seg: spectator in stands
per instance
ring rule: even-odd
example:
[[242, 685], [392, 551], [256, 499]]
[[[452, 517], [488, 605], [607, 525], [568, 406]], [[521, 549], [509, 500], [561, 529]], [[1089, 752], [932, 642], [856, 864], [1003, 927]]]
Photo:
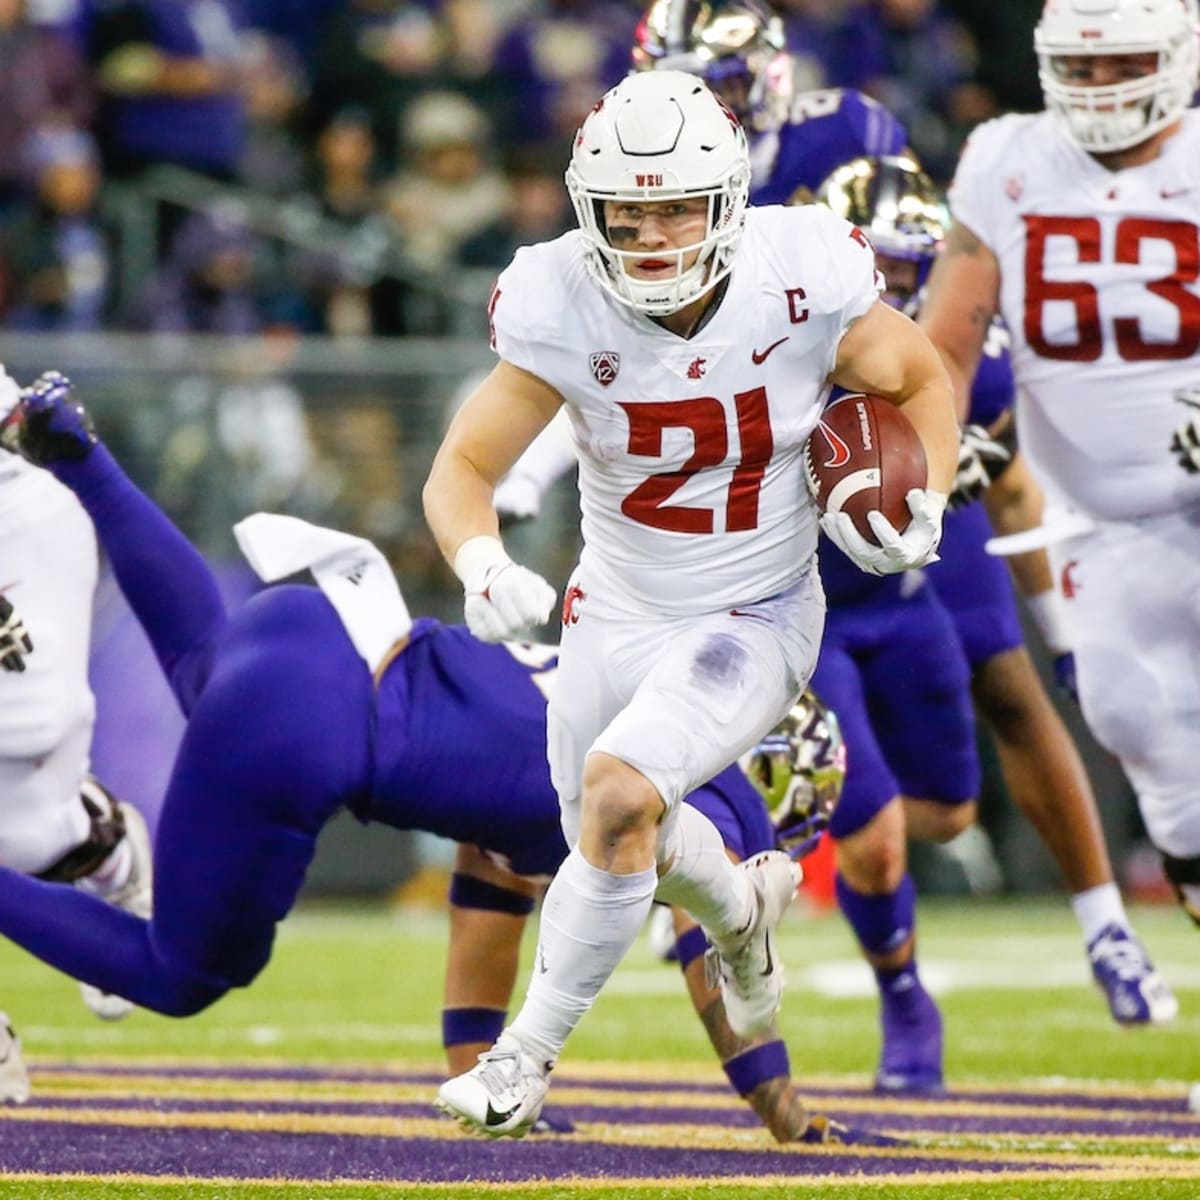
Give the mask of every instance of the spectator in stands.
[[98, 154], [93, 140], [85, 131], [49, 126], [28, 137], [22, 157], [33, 194], [14, 211], [4, 230], [2, 253], [5, 297], [4, 326], [17, 329], [78, 331], [98, 329], [106, 315], [110, 293], [111, 264], [106, 235], [95, 209], [101, 179]]
[[563, 167], [569, 156], [569, 147], [555, 145], [518, 148], [510, 154], [505, 172], [509, 188], [508, 202], [504, 211], [488, 226], [467, 240], [460, 254], [460, 262], [465, 266], [501, 269], [509, 263], [518, 247], [552, 239], [571, 227], [574, 219], [567, 195], [562, 185]]
[[155, 164], [175, 164], [222, 179], [234, 179], [243, 148], [245, 111], [238, 91], [239, 21], [233, 0], [83, 0], [78, 26], [88, 59], [94, 69], [101, 98], [99, 136], [107, 172], [118, 177], [133, 177]]
[[570, 139], [594, 103], [596, 97], [618, 82], [629, 69], [629, 52], [637, 22], [637, 9], [611, 0], [540, 0], [504, 34], [496, 51], [495, 75], [508, 102], [500, 128], [505, 142], [525, 143]]
[[385, 206], [402, 239], [408, 256], [417, 267], [431, 273], [442, 272], [456, 261], [465, 241], [498, 220], [508, 204], [508, 187], [499, 169], [488, 158], [493, 133], [487, 118], [477, 106], [461, 94], [433, 91], [414, 103], [404, 117], [403, 134], [409, 165], [388, 185]]
[[319, 127], [345, 106], [358, 106], [370, 114], [375, 136], [390, 159], [397, 124], [406, 107], [424, 91], [436, 85], [442, 73], [445, 33], [434, 2], [412, 3], [405, 0], [344, 0], [324, 26], [321, 46], [316, 57], [312, 107], [313, 120]]
[[828, 68], [832, 85], [861, 89], [880, 101], [908, 127], [912, 146], [930, 175], [943, 180], [952, 173], [961, 140], [969, 126], [992, 114], [990, 99], [972, 82], [978, 54], [967, 29], [944, 10], [939, 0], [855, 0], [843, 15]]
[[301, 114], [309, 88], [301, 61], [288, 42], [270, 35], [251, 31], [242, 38], [240, 85], [247, 120], [246, 135], [237, 173], [238, 181], [254, 191], [278, 197], [294, 196], [304, 190], [307, 161], [301, 128]]
[[262, 31], [274, 38], [286, 41], [306, 71], [310, 70], [316, 57], [325, 22], [338, 9], [344, 6], [344, 0], [241, 0], [241, 10], [249, 27]]
[[334, 245], [328, 238], [320, 250], [302, 249], [290, 255], [290, 271], [305, 294], [310, 329], [335, 336], [365, 336], [375, 330], [374, 306], [377, 301], [370, 288], [371, 268], [392, 235], [379, 211], [378, 151], [368, 112], [348, 107], [334, 116], [317, 137], [312, 194], [319, 217], [340, 227], [345, 236]]
[[181, 226], [173, 242], [169, 256], [149, 290], [142, 325], [150, 331], [164, 333], [195, 333], [234, 336], [259, 334], [268, 322], [268, 304], [258, 285], [255, 272], [255, 243], [238, 214], [231, 211], [194, 214]]
[[62, 31], [31, 24], [26, 11], [26, 0], [0, 0], [0, 212], [24, 195], [26, 179], [23, 170], [22, 146], [30, 131], [54, 122], [86, 129], [93, 117], [94, 97], [87, 72], [71, 39]]

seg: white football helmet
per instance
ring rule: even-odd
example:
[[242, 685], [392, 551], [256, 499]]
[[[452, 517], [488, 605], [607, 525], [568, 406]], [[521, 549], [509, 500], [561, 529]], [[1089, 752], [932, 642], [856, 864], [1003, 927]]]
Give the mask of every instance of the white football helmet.
[[654, 0], [638, 24], [631, 60], [636, 70], [676, 69], [699, 75], [727, 102], [747, 127], [758, 134], [776, 130], [788, 120], [795, 92], [794, 63], [786, 48], [786, 36], [782, 19], [764, 0]]
[[[731, 272], [732, 260], [744, 227], [750, 179], [749, 155], [744, 130], [734, 115], [700, 78], [676, 70], [630, 74], [600, 100], [578, 130], [565, 180], [584, 241], [585, 260], [592, 275], [616, 300], [652, 317], [671, 314], [712, 289]], [[609, 244], [604, 213], [605, 201], [655, 202], [704, 196], [708, 202], [706, 233], [701, 241], [658, 256], [677, 259], [676, 275], [666, 280], [639, 280], [628, 274], [624, 264], [646, 257], [645, 251], [620, 251]], [[684, 270], [686, 255], [699, 250], [697, 261]]]
[[[1176, 120], [1191, 103], [1200, 64], [1197, 39], [1200, 16], [1196, 0], [1048, 0], [1034, 37], [1039, 66], [1039, 77], [1048, 110], [1057, 114], [1075, 143], [1092, 154], [1114, 152], [1139, 144]], [[1108, 86], [1082, 86], [1063, 77], [1063, 57], [1139, 54], [1157, 54], [1157, 70], [1145, 76]]]

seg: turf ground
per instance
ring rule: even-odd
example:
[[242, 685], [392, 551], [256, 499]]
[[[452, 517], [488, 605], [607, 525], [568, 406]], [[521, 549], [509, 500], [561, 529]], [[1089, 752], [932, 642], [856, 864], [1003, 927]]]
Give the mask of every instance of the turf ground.
[[319, 1200], [358, 1197], [585, 1197], [590, 1200], [744, 1196], [759, 1198], [1054, 1200], [1063, 1197], [1182, 1199], [1200, 1198], [1200, 1118], [1187, 1113], [1187, 1088], [1200, 1074], [1200, 940], [1175, 910], [1143, 910], [1134, 914], [1143, 937], [1180, 996], [1182, 1016], [1168, 1029], [1123, 1031], [1113, 1026], [1089, 980], [1076, 929], [1064, 902], [988, 904], [964, 900], [923, 905], [922, 962], [946, 1012], [948, 1098], [929, 1102], [880, 1101], [866, 1090], [879, 1045], [870, 979], [838, 917], [791, 913], [782, 946], [790, 974], [783, 1023], [796, 1075], [817, 1109], [909, 1139], [900, 1151], [776, 1147], [722, 1081], [674, 968], [658, 964], [640, 942], [575, 1036], [555, 1076], [552, 1100], [575, 1119], [575, 1134], [496, 1143], [474, 1141], [434, 1114], [429, 1101], [441, 1076], [438, 1019], [445, 927], [440, 915], [308, 908], [285, 923], [274, 962], [254, 987], [185, 1022], [140, 1013], [114, 1026], [98, 1022], [83, 1010], [74, 985], [9, 946], [0, 946], [0, 1000], [23, 1036], [36, 1092], [23, 1108], [0, 1108], [0, 1197]]

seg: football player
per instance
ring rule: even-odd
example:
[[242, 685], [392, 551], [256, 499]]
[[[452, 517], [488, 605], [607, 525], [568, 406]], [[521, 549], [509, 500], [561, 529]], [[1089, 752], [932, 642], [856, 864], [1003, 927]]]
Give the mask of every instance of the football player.
[[[269, 959], [276, 925], [292, 907], [323, 825], [344, 805], [360, 819], [448, 837], [460, 842], [450, 894], [452, 916], [442, 1033], [452, 1070], [464, 1070], [500, 1035], [516, 974], [522, 929], [543, 884], [567, 854], [545, 757], [546, 696], [558, 668], [555, 648], [524, 643], [484, 644], [462, 629], [409, 618], [391, 571], [371, 544], [288, 518], [261, 514], [238, 525], [239, 540], [259, 573], [272, 580], [311, 566], [322, 588], [283, 586], [259, 594], [228, 620], [213, 576], [193, 546], [128, 478], [105, 448], [66, 379], [51, 373], [23, 394], [8, 441], [77, 495], [95, 525], [121, 588], [143, 627], [189, 722], [162, 806], [155, 843], [159, 883], [148, 916], [118, 911], [97, 898], [0, 869], [0, 932], [63, 971], [164, 1015], [189, 1016], [253, 980]], [[689, 987], [730, 1080], [780, 1141], [890, 1143], [808, 1112], [791, 1082], [786, 1048], [773, 1029], [754, 1039], [736, 1037], [723, 1019], [719, 993], [697, 976], [706, 944], [691, 936]], [[840, 767], [827, 713], [810, 702], [754, 751], [746, 769], [770, 791], [781, 847], [800, 856], [836, 798]], [[777, 834], [762, 798], [738, 767], [729, 767], [687, 799], [717, 827], [735, 860], [776, 848]]]
[[1003, 317], [1010, 331], [1022, 450], [1048, 499], [1043, 531], [1062, 593], [1076, 658], [1081, 709], [1098, 741], [1118, 758], [1137, 794], [1143, 822], [1186, 909], [1200, 916], [1200, 797], [1194, 767], [1195, 730], [1200, 727], [1200, 620], [1195, 598], [1200, 592], [1200, 475], [1188, 472], [1187, 438], [1200, 344], [1200, 115], [1189, 108], [1198, 79], [1196, 0], [1115, 0], [1102, 6], [1080, 0], [1050, 0], [1033, 32], [1046, 111], [991, 120], [972, 132], [948, 195], [955, 220], [931, 276], [921, 315], [955, 380], [962, 412], [995, 313]]
[[[0, 865], [45, 879], [69, 882], [130, 912], [147, 913], [150, 901], [151, 861], [144, 821], [136, 809], [116, 800], [88, 771], [95, 707], [87, 676], [92, 601], [98, 566], [95, 537], [90, 522], [74, 496], [50, 476], [13, 455], [0, 451], [0, 692]], [[23, 1101], [30, 1093], [18, 1041], [6, 1017], [0, 1014], [0, 1100]], [[82, 996], [90, 1009], [105, 1019], [118, 1019], [132, 1010], [128, 1001], [85, 985]], [[18, 400], [18, 387], [0, 367], [0, 421], [7, 417]]]
[[523, 248], [499, 279], [490, 306], [498, 365], [457, 412], [423, 489], [428, 524], [464, 587], [467, 625], [480, 636], [500, 640], [547, 618], [556, 594], [542, 578], [511, 562], [498, 536], [494, 485], [563, 405], [580, 455], [583, 552], [566, 590], [559, 676], [550, 698], [548, 750], [571, 852], [548, 890], [539, 930], [540, 962], [519, 1015], [476, 1069], [442, 1085], [440, 1104], [471, 1128], [518, 1137], [537, 1115], [561, 1047], [641, 929], [655, 895], [687, 910], [708, 932], [730, 1027], [744, 1036], [770, 1024], [779, 1003], [783, 976], [771, 941], [797, 881], [787, 856], [764, 854], [732, 869], [711, 823], [679, 800], [694, 786], [735, 760], [782, 717], [812, 674], [824, 610], [814, 559], [818, 515], [800, 474], [800, 455], [832, 383], [871, 390], [902, 406], [926, 447], [930, 487], [909, 492], [910, 522], [902, 534], [880, 517], [879, 544], [866, 541], [840, 513], [821, 519], [864, 569], [895, 574], [932, 558], [957, 457], [957, 431], [942, 374], [915, 325], [878, 300], [873, 257], [859, 230], [816, 207], [748, 209], [749, 155], [741, 123], [698, 77], [668, 69], [630, 75], [599, 101], [576, 136], [566, 179], [580, 228], [553, 242]]
[[907, 133], [900, 121], [881, 104], [853, 89], [796, 90], [792, 58], [787, 52], [783, 20], [762, 0], [654, 0], [638, 25], [631, 59], [635, 70], [676, 69], [702, 76], [744, 124], [749, 144], [752, 172], [749, 202], [756, 205], [797, 203], [809, 200], [821, 182], [837, 167], [855, 155], [896, 155], [906, 147]]
[[[1115, 1020], [1126, 1025], [1173, 1019], [1178, 1005], [1132, 931], [1113, 877], [1091, 789], [1080, 757], [1040, 682], [1025, 645], [1005, 564], [984, 552], [990, 529], [983, 506], [970, 500], [994, 475], [1004, 481], [992, 495], [1011, 508], [1020, 502], [1026, 471], [1011, 439], [1006, 447], [987, 438], [985, 429], [1004, 421], [1013, 393], [1003, 329], [996, 327], [973, 382], [964, 455], [960, 467], [962, 500], [948, 516], [939, 561], [926, 571], [967, 656], [973, 699], [992, 730], [1010, 793], [1035, 826], [1068, 881], [1093, 973]], [[948, 223], [940, 193], [912, 159], [904, 157], [862, 158], [845, 163], [820, 187], [818, 200], [857, 225], [871, 239], [893, 303], [915, 313], [918, 297]], [[861, 793], [875, 784], [864, 776], [861, 743], [871, 744], [870, 728], [893, 748], [884, 755], [893, 768], [923, 743], [919, 727], [958, 729], [956, 708], [927, 688], [919, 701], [876, 663], [866, 694], [871, 712], [868, 730], [855, 721], [863, 706], [824, 670], [842, 623], [858, 605], [842, 608], [837, 554], [822, 558], [822, 574], [831, 597], [829, 630], [814, 683], [841, 714], [854, 755], [845, 795], [831, 831], [836, 836], [858, 818]], [[1060, 671], [1067, 651], [1052, 580], [1040, 552], [1015, 563], [1049, 647], [1059, 650]], [[926, 801], [914, 797], [946, 793], [911, 791], [913, 772], [899, 769], [908, 836], [946, 840]], [[886, 625], [858, 606], [852, 637]], [[897, 715], [886, 702], [897, 690], [905, 700]], [[860, 665], [881, 653], [876, 646], [868, 657], [853, 655]], [[990, 458], [990, 471], [981, 468], [979, 449]], [[974, 818], [973, 805], [960, 813]]]

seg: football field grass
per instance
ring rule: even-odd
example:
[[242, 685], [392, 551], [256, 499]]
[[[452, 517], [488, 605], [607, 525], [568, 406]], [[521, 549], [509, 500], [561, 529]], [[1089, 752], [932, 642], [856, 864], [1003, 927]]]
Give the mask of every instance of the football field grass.
[[377, 908], [308, 908], [284, 923], [274, 961], [259, 981], [196, 1018], [175, 1021], [142, 1012], [110, 1026], [88, 1015], [73, 984], [7, 944], [0, 945], [0, 1002], [22, 1035], [35, 1091], [27, 1106], [0, 1108], [0, 1197], [193, 1198], [509, 1197], [822, 1197], [918, 1200], [927, 1196], [992, 1200], [1200, 1198], [1200, 1118], [1187, 1113], [1187, 1087], [1200, 1079], [1200, 937], [1175, 909], [1137, 910], [1138, 930], [1181, 999], [1181, 1016], [1167, 1028], [1128, 1031], [1115, 1027], [1091, 981], [1066, 901], [988, 903], [965, 899], [922, 905], [921, 961], [946, 1015], [948, 1097], [934, 1101], [882, 1101], [868, 1091], [879, 1047], [872, 981], [839, 917], [791, 912], [781, 944], [790, 975], [782, 1023], [796, 1076], [816, 1109], [909, 1139], [899, 1150], [777, 1147], [725, 1085], [674, 967], [658, 963], [640, 941], [575, 1035], [555, 1074], [550, 1100], [574, 1119], [577, 1132], [493, 1143], [472, 1140], [435, 1114], [430, 1101], [442, 1074], [439, 1029], [445, 917]]

